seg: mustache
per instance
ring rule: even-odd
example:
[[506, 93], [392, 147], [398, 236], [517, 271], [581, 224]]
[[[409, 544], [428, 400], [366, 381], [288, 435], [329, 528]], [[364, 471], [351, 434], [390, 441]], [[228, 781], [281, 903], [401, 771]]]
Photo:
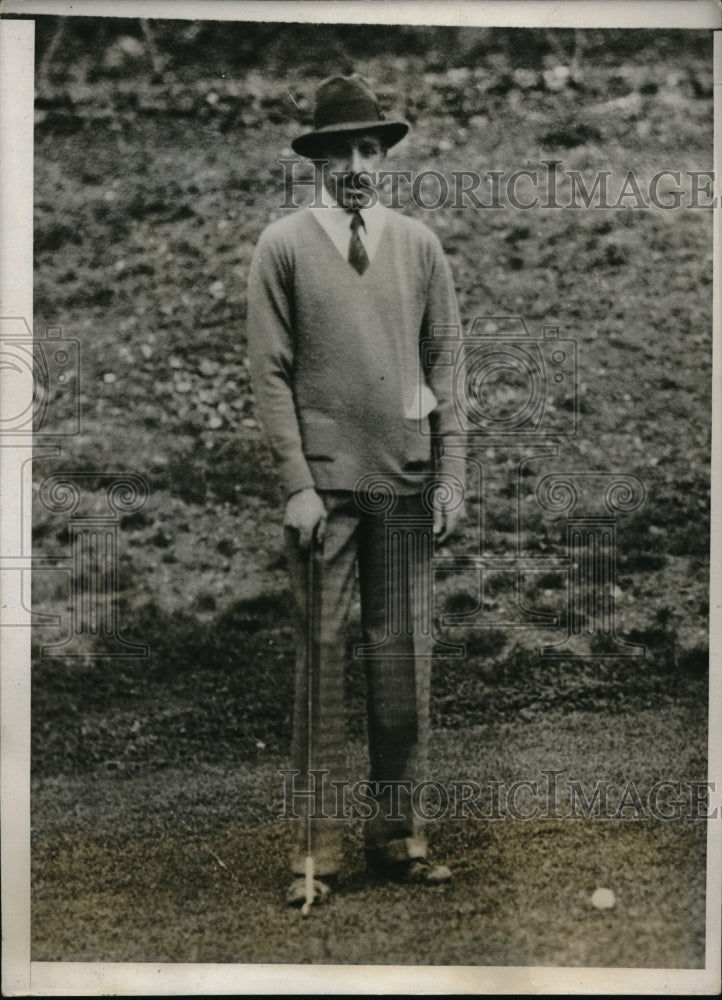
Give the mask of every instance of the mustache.
[[360, 172], [333, 172], [333, 175], [336, 179], [337, 183], [346, 188], [358, 190], [368, 190], [374, 187], [375, 178], [369, 171], [362, 171]]

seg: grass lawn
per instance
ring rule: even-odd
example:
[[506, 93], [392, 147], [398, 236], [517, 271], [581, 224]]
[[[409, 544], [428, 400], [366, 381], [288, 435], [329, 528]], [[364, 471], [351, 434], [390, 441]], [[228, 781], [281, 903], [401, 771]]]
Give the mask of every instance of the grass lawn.
[[[706, 824], [692, 820], [634, 819], [634, 809], [623, 811], [624, 819], [575, 818], [563, 793], [555, 810], [542, 798], [539, 819], [455, 819], [451, 807], [438, 823], [429, 823], [432, 847], [455, 869], [452, 884], [423, 889], [368, 883], [364, 873], [358, 820], [348, 823], [347, 868], [335, 897], [306, 922], [282, 904], [291, 824], [280, 819], [283, 786], [272, 762], [250, 766], [240, 762], [128, 773], [103, 769], [79, 777], [38, 779], [34, 787], [33, 894], [34, 959], [40, 961], [277, 962], [658, 967], [696, 968], [704, 965]], [[697, 713], [690, 704], [630, 713], [552, 713], [534, 722], [510, 722], [435, 733], [433, 748], [439, 781], [476, 780], [484, 789], [490, 781], [536, 780], [545, 789], [543, 770], [563, 770], [560, 780], [580, 781], [589, 801], [595, 781], [609, 782], [608, 813], [616, 813], [626, 781], [632, 779], [644, 803], [655, 779], [703, 780], [705, 746], [691, 739]], [[594, 909], [589, 899], [597, 886], [613, 889], [617, 906], [607, 911]], [[363, 750], [353, 741], [353, 771], [363, 775]], [[520, 813], [529, 814], [533, 805], [519, 797]]]

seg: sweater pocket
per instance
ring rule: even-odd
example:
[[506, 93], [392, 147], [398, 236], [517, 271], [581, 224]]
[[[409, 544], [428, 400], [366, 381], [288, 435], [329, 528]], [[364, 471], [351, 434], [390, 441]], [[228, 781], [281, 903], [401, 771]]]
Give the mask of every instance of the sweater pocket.
[[309, 409], [301, 411], [300, 422], [304, 456], [308, 462], [333, 462], [338, 457], [340, 448], [340, 438], [338, 426], [334, 417], [324, 411]]

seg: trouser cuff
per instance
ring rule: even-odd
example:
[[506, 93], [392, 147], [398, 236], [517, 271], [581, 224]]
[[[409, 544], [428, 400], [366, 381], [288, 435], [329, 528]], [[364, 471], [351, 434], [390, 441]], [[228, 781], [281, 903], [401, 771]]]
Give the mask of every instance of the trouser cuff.
[[413, 836], [412, 837], [398, 838], [389, 841], [381, 847], [365, 847], [366, 861], [373, 867], [387, 867], [397, 865], [410, 860], [426, 858], [427, 852], [427, 844], [424, 838]]

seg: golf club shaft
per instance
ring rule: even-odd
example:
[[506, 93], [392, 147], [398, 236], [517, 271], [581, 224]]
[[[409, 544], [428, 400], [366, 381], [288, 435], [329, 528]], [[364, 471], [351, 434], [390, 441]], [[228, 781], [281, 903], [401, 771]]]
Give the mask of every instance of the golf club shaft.
[[[306, 630], [307, 729], [306, 762], [307, 779], [310, 789], [313, 761], [313, 710], [314, 656], [316, 636], [316, 597], [315, 593], [316, 583], [316, 534], [315, 529], [312, 534], [308, 554], [307, 577]], [[305, 905], [305, 910], [312, 905], [314, 896], [314, 868], [312, 826], [310, 804], [306, 803], [306, 814]]]

